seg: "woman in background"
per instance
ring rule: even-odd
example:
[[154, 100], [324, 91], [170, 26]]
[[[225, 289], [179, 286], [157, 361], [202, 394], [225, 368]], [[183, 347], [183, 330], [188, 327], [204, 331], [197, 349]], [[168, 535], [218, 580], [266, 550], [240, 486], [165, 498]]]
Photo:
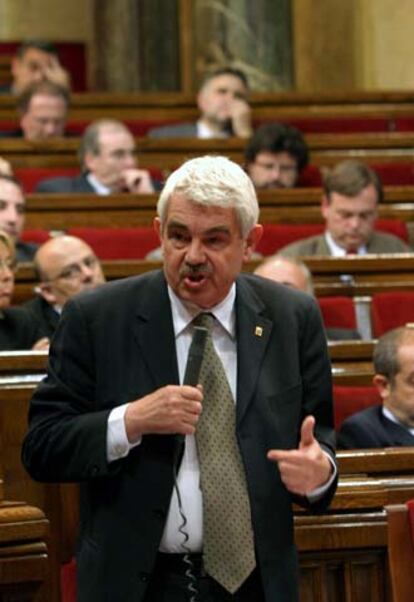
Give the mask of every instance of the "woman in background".
[[24, 350], [33, 349], [47, 349], [49, 343], [48, 339], [43, 338], [39, 332], [36, 324], [30, 319], [30, 315], [24, 310], [18, 307], [8, 307], [11, 305], [14, 288], [14, 278], [16, 266], [15, 251], [14, 244], [10, 237], [4, 231], [0, 230], [0, 351]]

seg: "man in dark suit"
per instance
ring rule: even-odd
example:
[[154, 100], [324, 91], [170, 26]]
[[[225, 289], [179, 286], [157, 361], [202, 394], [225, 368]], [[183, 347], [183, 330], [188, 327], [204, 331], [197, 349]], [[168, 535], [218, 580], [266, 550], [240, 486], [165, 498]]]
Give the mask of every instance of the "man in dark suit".
[[[253, 275], [239, 274], [244, 262], [249, 260], [263, 228], [257, 223], [259, 210], [254, 187], [242, 168], [223, 157], [202, 157], [188, 161], [169, 177], [158, 201], [158, 218], [154, 221], [164, 250], [164, 269], [109, 284], [102, 289], [85, 293], [67, 303], [51, 348], [48, 376], [32, 398], [29, 430], [23, 446], [23, 462], [34, 479], [81, 481], [81, 526], [77, 557], [79, 602], [132, 602], [187, 601], [191, 588], [197, 589], [199, 602], [239, 601], [293, 602], [298, 599], [297, 562], [293, 538], [292, 499], [314, 510], [324, 510], [334, 493], [336, 481], [333, 446], [331, 371], [320, 314], [312, 297]], [[229, 429], [223, 421], [205, 424], [219, 445], [232, 445], [232, 458], [222, 454], [213, 471], [218, 480], [212, 491], [218, 504], [236, 479], [245, 483], [243, 500], [250, 510], [226, 541], [215, 542], [216, 555], [242, 533], [251, 543], [222, 557], [223, 564], [238, 563], [248, 551], [253, 562], [246, 574], [230, 589], [213, 576], [208, 560], [212, 554], [210, 536], [205, 465], [198, 446], [209, 381], [198, 387], [182, 384], [196, 317], [202, 312], [213, 322], [210, 343], [224, 374], [220, 384], [231, 392], [230, 410], [236, 427]], [[241, 470], [223, 475], [223, 469], [236, 454]], [[228, 502], [229, 517], [239, 506], [239, 497]], [[228, 527], [225, 518], [217, 526], [226, 532]]]
[[62, 310], [66, 302], [75, 295], [84, 290], [90, 290], [104, 283], [105, 279], [100, 262], [91, 248], [82, 240], [73, 236], [62, 235], [54, 237], [39, 247], [34, 258], [34, 263], [40, 281], [36, 288], [38, 296], [21, 306], [29, 313], [33, 322], [37, 325], [43, 336], [51, 339], [57, 327]]
[[60, 177], [43, 180], [37, 184], [35, 191], [45, 193], [86, 193], [104, 195], [122, 192], [128, 192], [142, 194], [152, 193], [159, 188], [158, 183], [152, 181], [148, 171], [137, 167], [135, 141], [131, 133], [123, 123], [118, 121], [105, 119], [96, 121], [89, 125], [82, 137], [79, 150], [79, 156], [82, 172], [76, 177]]
[[198, 138], [202, 139], [217, 138], [227, 138], [231, 136], [236, 136], [242, 138], [248, 138], [252, 135], [251, 110], [248, 101], [249, 88], [246, 75], [238, 69], [228, 67], [224, 67], [207, 74], [201, 86], [197, 96], [197, 104], [200, 111], [200, 119], [194, 123], [182, 123], [155, 128], [149, 131], [149, 137], [158, 138]]
[[24, 227], [25, 217], [25, 209], [26, 203], [20, 183], [12, 176], [0, 172], [0, 229], [4, 230], [14, 241], [16, 249], [16, 258], [17, 262], [31, 262], [38, 247], [38, 245], [20, 240], [21, 235]]
[[412, 251], [405, 242], [393, 235], [375, 230], [375, 221], [378, 216], [378, 207], [383, 197], [382, 185], [378, 175], [365, 164], [354, 160], [348, 160], [340, 163], [331, 170], [325, 172], [323, 180], [324, 191], [321, 206], [321, 212], [325, 222], [325, 232], [320, 235], [314, 236], [289, 244], [280, 250], [281, 254], [292, 257], [299, 256], [327, 255], [337, 257], [342, 257], [349, 254], [357, 255], [387, 253], [403, 253]]
[[414, 445], [414, 324], [407, 325], [387, 332], [379, 339], [374, 351], [373, 358], [375, 374], [373, 378], [373, 382], [382, 398], [382, 406], [374, 406], [350, 416], [342, 423], [338, 437], [338, 446], [345, 449], [360, 448], [376, 448]]
[[[255, 270], [256, 274], [302, 291], [310, 295], [314, 295], [314, 290], [311, 272], [304, 262], [297, 258], [284, 257], [277, 254], [265, 259]], [[338, 327], [325, 327], [328, 340], [350, 340], [359, 339], [362, 337], [357, 330]]]

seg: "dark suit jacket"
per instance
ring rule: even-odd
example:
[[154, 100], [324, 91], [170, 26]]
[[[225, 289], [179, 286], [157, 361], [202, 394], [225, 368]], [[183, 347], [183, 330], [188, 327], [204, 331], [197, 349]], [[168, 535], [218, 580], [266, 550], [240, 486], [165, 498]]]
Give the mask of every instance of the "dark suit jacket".
[[[78, 602], [138, 602], [143, 599], [162, 535], [173, 488], [173, 458], [177, 440], [173, 435], [146, 435], [127, 457], [108, 464], [106, 456], [106, 436], [108, 415], [113, 407], [141, 397], [163, 386], [179, 382], [171, 309], [163, 272], [158, 271], [108, 284], [103, 288], [81, 294], [66, 304], [51, 347], [48, 377], [39, 387], [31, 402], [29, 431], [24, 443], [22, 459], [34, 479], [52, 481], [81, 481], [81, 524], [78, 556]], [[238, 371], [237, 394], [237, 433], [247, 477], [258, 558], [262, 573], [267, 602], [294, 602], [297, 598], [297, 565], [293, 538], [292, 497], [282, 483], [276, 465], [266, 459], [266, 451], [271, 448], [297, 448], [300, 425], [305, 415], [314, 414], [317, 422], [316, 437], [332, 454], [333, 430], [331, 373], [325, 337], [318, 308], [312, 297], [262, 278], [244, 274], [237, 279], [236, 320]], [[311, 508], [318, 510], [325, 508], [334, 492], [334, 486]]]
[[60, 316], [49, 303], [39, 296], [21, 305], [21, 308], [28, 312], [34, 322], [37, 326], [42, 335], [51, 339], [54, 334], [58, 324]]
[[[280, 249], [279, 255], [290, 257], [301, 256], [330, 255], [330, 250], [326, 242], [325, 236], [322, 234], [294, 242]], [[386, 253], [404, 253], [412, 251], [403, 241], [394, 235], [378, 231], [374, 231], [367, 245], [367, 252], [371, 254]]]
[[35, 342], [43, 336], [37, 325], [25, 311], [18, 307], [13, 307], [0, 310], [0, 351], [4, 351], [27, 350], [31, 349]]
[[85, 174], [81, 174], [77, 176], [71, 177], [66, 176], [46, 179], [39, 182], [35, 188], [35, 192], [50, 193], [86, 193], [97, 194], [88, 181]]
[[345, 340], [360, 340], [361, 336], [359, 332], [355, 330], [346, 328], [326, 328], [326, 333], [328, 340], [334, 341]]
[[197, 123], [181, 123], [179, 124], [170, 125], [154, 128], [148, 131], [148, 137], [155, 138], [197, 138]]
[[[39, 182], [35, 188], [35, 192], [42, 193], [81, 193], [98, 194], [89, 182], [85, 174], [81, 174], [73, 177], [64, 176], [66, 177], [59, 177], [46, 179]], [[160, 191], [162, 187], [161, 183], [159, 181], [152, 179], [152, 184], [155, 191]]]
[[342, 424], [338, 436], [338, 447], [343, 449], [376, 448], [404, 446], [410, 446], [414, 445], [414, 437], [407, 429], [400, 425], [391, 421], [383, 415], [382, 406], [380, 405], [368, 408], [349, 417]]
[[35, 254], [40, 245], [34, 243], [30, 243], [22, 241], [18, 241], [16, 244], [16, 259], [18, 263], [25, 262], [32, 262]]

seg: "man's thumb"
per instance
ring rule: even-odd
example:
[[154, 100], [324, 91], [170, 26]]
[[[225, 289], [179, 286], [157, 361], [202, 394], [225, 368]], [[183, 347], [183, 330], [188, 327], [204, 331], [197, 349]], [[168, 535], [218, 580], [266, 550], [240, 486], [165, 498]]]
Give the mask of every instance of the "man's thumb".
[[301, 433], [300, 448], [311, 445], [314, 441], [314, 434], [315, 418], [309, 414], [304, 420], [301, 427]]

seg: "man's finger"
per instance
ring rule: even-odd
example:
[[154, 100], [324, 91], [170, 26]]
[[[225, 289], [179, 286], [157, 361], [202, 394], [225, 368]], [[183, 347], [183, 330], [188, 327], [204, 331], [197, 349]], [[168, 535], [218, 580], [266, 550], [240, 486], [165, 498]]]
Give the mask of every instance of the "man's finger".
[[301, 449], [308, 446], [312, 445], [315, 441], [314, 434], [315, 418], [309, 414], [304, 420], [301, 427], [301, 437], [299, 447]]

